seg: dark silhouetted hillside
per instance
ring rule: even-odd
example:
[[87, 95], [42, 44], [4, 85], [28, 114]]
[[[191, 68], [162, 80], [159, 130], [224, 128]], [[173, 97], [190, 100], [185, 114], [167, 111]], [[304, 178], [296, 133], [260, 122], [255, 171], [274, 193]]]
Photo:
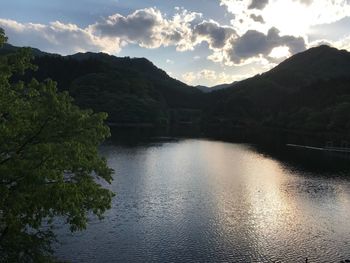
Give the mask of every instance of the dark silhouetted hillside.
[[[205, 131], [214, 130], [218, 128], [229, 130], [235, 127], [244, 127], [248, 129], [254, 129], [258, 127], [270, 127], [276, 129], [322, 133], [327, 132], [350, 133], [350, 52], [325, 46], [319, 46], [293, 56], [266, 73], [241, 81], [217, 91], [205, 93], [170, 77], [163, 71], [144, 58], [121, 58], [101, 53], [80, 53], [70, 56], [51, 55], [37, 50], [33, 50], [35, 57], [34, 63], [40, 67], [38, 71], [26, 76], [27, 80], [34, 77], [40, 80], [51, 78], [57, 81], [59, 90], [68, 90], [80, 106], [110, 113], [110, 122], [133, 123], [161, 123], [168, 124], [171, 118], [170, 109], [187, 109], [191, 111], [180, 111], [176, 113], [183, 112], [203, 112], [201, 119], [202, 126]], [[18, 49], [7, 44], [0, 52], [12, 52]], [[187, 119], [188, 116], [178, 116], [178, 119]]]
[[210, 87], [199, 85], [195, 87], [205, 93], [207, 93], [220, 90], [225, 89], [231, 87], [237, 83], [239, 82], [234, 82], [232, 83], [226, 84], [222, 84], [211, 87]]
[[[131, 58], [127, 57], [121, 58], [101, 53], [79, 53], [69, 56], [61, 56], [48, 54], [32, 48], [35, 58], [33, 63], [39, 66], [39, 70], [26, 76], [27, 79], [34, 77], [41, 81], [50, 78], [58, 82], [58, 90], [67, 90], [81, 107], [109, 113], [109, 122], [138, 123], [167, 123], [169, 118], [168, 110], [171, 108], [200, 108], [202, 101], [200, 98], [202, 92], [170, 77], [162, 70], [158, 68], [151, 62], [144, 58]], [[14, 52], [18, 49], [10, 45], [7, 45], [0, 51], [4, 53]]]
[[238, 126], [251, 127], [263, 126], [303, 131], [322, 132], [350, 132], [350, 53], [343, 50], [339, 50], [326, 46], [320, 46], [295, 55], [268, 72], [240, 82], [233, 87], [212, 93], [210, 99], [206, 113], [207, 124], [214, 127], [218, 125], [227, 127], [227, 129]]

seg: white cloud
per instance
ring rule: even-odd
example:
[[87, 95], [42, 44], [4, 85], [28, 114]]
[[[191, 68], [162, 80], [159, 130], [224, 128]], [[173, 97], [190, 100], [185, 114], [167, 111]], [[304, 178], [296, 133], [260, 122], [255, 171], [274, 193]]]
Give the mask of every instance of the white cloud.
[[272, 58], [278, 59], [281, 58], [286, 58], [290, 56], [291, 54], [289, 48], [290, 47], [284, 46], [281, 46], [273, 48], [268, 56]]
[[197, 72], [189, 72], [182, 75], [182, 80], [186, 82], [187, 84], [191, 85], [195, 85], [199, 83], [203, 85], [213, 86], [226, 83], [231, 83], [235, 81], [242, 80], [252, 75], [250, 74], [231, 74], [224, 72], [219, 72], [212, 70], [206, 69], [204, 69]]
[[83, 29], [74, 24], [65, 24], [57, 21], [53, 22], [48, 25], [29, 23], [20, 23], [13, 20], [5, 19], [0, 19], [0, 27], [4, 28], [9, 38], [9, 42], [15, 45], [37, 47], [45, 51], [67, 54], [84, 51], [102, 51], [111, 53], [118, 52], [122, 46], [120, 41], [118, 39], [102, 38], [97, 37], [94, 35], [87, 29]]
[[[83, 51], [101, 51], [116, 54], [126, 45], [133, 44], [152, 49], [161, 47], [174, 46], [177, 51], [187, 51], [192, 50], [198, 45], [203, 42], [207, 43], [210, 54], [207, 58], [212, 61], [226, 65], [246, 65], [252, 63], [257, 63], [263, 68], [268, 68], [282, 58], [304, 50], [309, 45], [306, 32], [311, 25], [329, 23], [350, 14], [350, 2], [346, 0], [325, 0], [321, 1], [303, 0], [221, 0], [221, 4], [226, 6], [229, 11], [235, 16], [230, 25], [224, 25], [212, 20], [204, 20], [200, 13], [187, 11], [183, 8], [175, 8], [175, 15], [169, 17], [156, 8], [148, 8], [137, 10], [128, 15], [114, 14], [82, 28], [74, 24], [64, 23], [58, 21], [47, 24], [22, 23], [6, 19], [0, 19], [0, 27], [4, 28], [9, 38], [9, 42], [16, 45], [23, 45], [36, 47], [46, 51], [67, 54]], [[349, 49], [349, 38], [333, 41], [334, 46]], [[202, 77], [208, 79], [210, 75], [206, 72]], [[188, 74], [185, 79], [194, 79], [192, 75]], [[173, 60], [167, 59], [167, 64], [174, 64]], [[194, 60], [201, 59], [196, 56]]]
[[340, 49], [344, 49], [350, 51], [350, 35], [338, 41], [333, 44], [336, 48]]
[[199, 72], [198, 71], [197, 78], [208, 80], [211, 81], [218, 79], [217, 78], [216, 72], [212, 70], [205, 69], [203, 70]]
[[17, 45], [26, 45], [39, 48], [45, 51], [66, 54], [85, 51], [103, 51], [109, 53], [118, 53], [122, 47], [131, 44], [136, 44], [144, 48], [156, 48], [170, 46], [175, 46], [178, 51], [192, 50], [198, 45], [203, 42], [207, 42], [209, 49], [214, 51], [223, 49], [233, 41], [238, 36], [233, 28], [228, 26], [224, 26], [212, 20], [206, 21], [201, 18], [201, 14], [178, 8], [176, 14], [170, 18], [163, 14], [157, 8], [147, 8], [138, 10], [126, 16], [115, 14], [90, 25], [85, 28], [81, 28], [74, 24], [66, 24], [59, 22], [54, 22], [47, 25], [28, 23], [21, 23], [11, 20], [0, 19], [0, 26], [4, 27], [10, 39], [10, 43]]
[[[350, 0], [269, 0], [221, 0], [221, 5], [226, 6], [228, 11], [234, 15], [232, 22], [233, 27], [240, 35], [249, 30], [256, 30], [266, 32], [269, 28], [274, 27], [278, 28], [283, 35], [306, 36], [310, 28], [315, 25], [331, 23], [339, 20], [349, 15], [350, 13]], [[264, 24], [257, 24], [252, 14], [261, 16], [265, 22]]]
[[89, 29], [96, 35], [102, 37], [113, 37], [122, 39], [128, 43], [132, 43], [137, 44], [141, 47], [150, 48], [158, 48], [162, 46], [168, 46], [172, 45], [176, 46], [179, 51], [183, 51], [193, 49], [194, 43], [192, 40], [192, 24], [199, 20], [201, 16], [201, 14], [181, 9], [170, 19], [165, 16], [157, 8], [147, 8], [145, 9], [137, 10], [133, 13], [127, 16], [123, 16], [119, 14], [112, 15], [102, 21], [89, 26]]
[[100, 21], [90, 25], [85, 28], [81, 28], [74, 24], [65, 24], [57, 21], [46, 25], [42, 24], [24, 23], [20, 23], [13, 20], [4, 19], [0, 19], [0, 26], [4, 28], [9, 38], [10, 43], [17, 45], [26, 45], [40, 48], [46, 51], [64, 54], [72, 53], [80, 51], [103, 51], [109, 53], [118, 53], [122, 47], [131, 43], [146, 48], [158, 48], [162, 46], [176, 46], [178, 51], [192, 50], [199, 42], [193, 36], [193, 29], [195, 25], [200, 23], [201, 14], [181, 9], [170, 19], [165, 16], [156, 8], [147, 8], [138, 10], [127, 16], [123, 16], [119, 14], [112, 15]]
[[321, 39], [313, 41], [308, 44], [308, 48], [316, 47], [322, 45], [326, 45], [342, 50], [346, 50], [350, 52], [350, 34], [336, 41], [334, 41], [327, 39]]
[[338, 49], [342, 49], [346, 50], [350, 52], [350, 33], [349, 35], [337, 41], [332, 41], [324, 39], [317, 40], [310, 43], [309, 44], [308, 48], [315, 47], [322, 45], [326, 45], [337, 48]]
[[191, 72], [188, 72], [182, 75], [182, 79], [188, 84], [192, 85], [195, 80], [197, 80], [197, 75], [195, 73]]

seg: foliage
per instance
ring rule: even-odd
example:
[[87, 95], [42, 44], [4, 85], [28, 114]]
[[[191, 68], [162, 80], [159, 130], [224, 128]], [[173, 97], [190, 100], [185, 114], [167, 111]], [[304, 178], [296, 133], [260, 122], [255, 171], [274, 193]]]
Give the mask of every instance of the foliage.
[[85, 108], [92, 107], [97, 111], [107, 111], [109, 114], [109, 120], [113, 122], [124, 123], [141, 123], [145, 122], [152, 123], [159, 123], [166, 111], [166, 106], [158, 100], [159, 96], [151, 83], [145, 81], [140, 78], [136, 74], [128, 79], [120, 74], [111, 72], [109, 73], [94, 73], [83, 76], [74, 80], [71, 86], [70, 94], [76, 98], [77, 103]]
[[[56, 217], [63, 217], [70, 226], [72, 231], [85, 229], [87, 222], [87, 214], [91, 212], [101, 218], [103, 214], [110, 206], [113, 194], [101, 186], [98, 180], [102, 179], [108, 182], [112, 180], [112, 170], [108, 168], [106, 161], [99, 157], [97, 146], [109, 135], [109, 128], [103, 124], [107, 116], [103, 113], [94, 113], [90, 110], [82, 110], [73, 104], [72, 98], [66, 92], [58, 93], [54, 82], [50, 80], [40, 83], [34, 79], [28, 82], [16, 81], [26, 70], [35, 68], [30, 63], [31, 58], [29, 50], [21, 49], [19, 52], [0, 57], [0, 192], [0, 261], [7, 262], [50, 262], [51, 244], [54, 239], [54, 235], [51, 228], [53, 221]], [[6, 40], [5, 35], [1, 33], [0, 44]]]
[[3, 29], [1, 27], [0, 30], [0, 47], [7, 41], [7, 37], [6, 36]]
[[[343, 103], [350, 103], [350, 80], [348, 72], [350, 71], [350, 53], [325, 46], [320, 46], [295, 55], [268, 72], [234, 84], [232, 87], [205, 94], [176, 80], [171, 78], [163, 71], [144, 58], [120, 58], [100, 53], [80, 53], [65, 57], [36, 51], [35, 63], [39, 65], [39, 70], [27, 75], [28, 80], [34, 76], [41, 81], [49, 77], [58, 81], [58, 90], [67, 90], [79, 106], [109, 113], [109, 122], [128, 123], [172, 123], [171, 109], [197, 109], [203, 112], [201, 125], [205, 129], [220, 126], [222, 130], [228, 130], [238, 126], [248, 128], [265, 127], [304, 132], [327, 132], [348, 133], [350, 128], [347, 117], [350, 113], [348, 107]], [[7, 47], [8, 52], [15, 47]], [[6, 52], [4, 48], [1, 52]]]
[[52, 55], [44, 53], [40, 54], [38, 53], [34, 61], [39, 67], [38, 71], [30, 73], [26, 75], [28, 79], [34, 77], [39, 80], [44, 80], [47, 78], [51, 78], [58, 82], [58, 90], [67, 90], [81, 108], [91, 108], [95, 111], [102, 111], [107, 112], [109, 116], [108, 121], [120, 123], [151, 123], [156, 124], [165, 118], [168, 118], [168, 110], [172, 108], [199, 108], [202, 102], [201, 97], [202, 93], [198, 90], [170, 77], [163, 71], [159, 69], [146, 59], [142, 58], [116, 57], [101, 53], [80, 53], [70, 56], [63, 57], [58, 55]]
[[221, 120], [222, 123], [238, 123], [243, 126], [254, 127], [265, 127], [283, 129], [304, 132], [335, 132], [349, 135], [350, 129], [349, 117], [350, 113], [350, 79], [348, 73], [350, 69], [350, 53], [325, 46], [321, 46], [296, 55], [285, 61], [275, 68], [264, 74], [236, 83], [234, 87], [225, 90], [214, 92], [208, 95], [208, 106], [205, 110], [206, 119], [211, 121], [207, 125], [216, 120]]

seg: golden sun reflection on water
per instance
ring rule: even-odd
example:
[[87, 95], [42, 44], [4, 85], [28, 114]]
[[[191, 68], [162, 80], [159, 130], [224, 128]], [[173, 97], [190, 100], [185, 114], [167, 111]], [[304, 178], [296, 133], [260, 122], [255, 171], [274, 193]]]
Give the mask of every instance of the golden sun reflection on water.
[[[205, 158], [204, 163], [208, 163], [208, 173], [212, 175], [207, 177], [212, 192], [211, 196], [216, 197], [218, 217], [221, 221], [219, 225], [222, 232], [230, 236], [237, 234], [248, 237], [247, 241], [253, 250], [262, 255], [270, 253], [271, 247], [275, 248], [275, 253], [283, 258], [300, 257], [300, 261], [310, 252], [301, 247], [314, 245], [316, 253], [323, 249], [327, 250], [327, 246], [315, 238], [322, 235], [326, 236], [330, 231], [339, 235], [343, 233], [344, 218], [330, 218], [338, 222], [338, 230], [330, 229], [330, 224], [312, 224], [324, 215], [329, 218], [329, 210], [335, 209], [334, 202], [341, 204], [343, 211], [349, 203], [349, 188], [342, 189], [343, 185], [321, 186], [315, 186], [311, 179], [310, 186], [303, 186], [308, 183], [308, 179], [303, 178], [285, 168], [277, 161], [257, 153], [253, 154], [249, 146], [243, 145], [233, 145], [217, 142], [213, 144], [204, 145]], [[305, 252], [296, 255], [287, 247], [300, 246], [300, 250]], [[320, 212], [319, 205], [326, 205], [328, 201], [333, 205]], [[236, 155], [238, 147], [241, 151]], [[329, 251], [329, 253], [336, 253], [336, 251]], [[227, 156], [229, 151], [231, 155]]]

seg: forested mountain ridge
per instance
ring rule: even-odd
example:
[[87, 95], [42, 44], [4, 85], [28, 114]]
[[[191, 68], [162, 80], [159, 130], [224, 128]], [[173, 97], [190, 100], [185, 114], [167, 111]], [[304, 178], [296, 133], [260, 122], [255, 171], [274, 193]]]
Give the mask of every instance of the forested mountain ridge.
[[[34, 56], [33, 63], [38, 66], [38, 70], [31, 72], [24, 77], [28, 79], [34, 77], [40, 81], [50, 78], [58, 82], [58, 90], [67, 90], [73, 97], [78, 105], [84, 108], [91, 108], [96, 111], [108, 112], [110, 122], [127, 123], [168, 123], [168, 110], [172, 108], [202, 108], [202, 101], [200, 97], [202, 92], [168, 76], [166, 72], [158, 68], [151, 62], [144, 58], [115, 57], [102, 53], [78, 53], [74, 55], [66, 56], [54, 55], [42, 52], [36, 49], [31, 49]], [[13, 52], [19, 49], [7, 44], [0, 52], [5, 53]]]
[[[39, 65], [39, 70], [26, 76], [28, 79], [34, 77], [40, 80], [50, 78], [58, 82], [59, 90], [68, 90], [80, 106], [109, 113], [109, 122], [128, 123], [138, 123], [169, 124], [171, 120], [171, 109], [192, 109], [201, 111], [201, 125], [204, 131], [220, 128], [229, 130], [235, 127], [245, 127], [250, 128], [263, 127], [312, 132], [329, 132], [350, 133], [350, 52], [325, 46], [319, 46], [294, 55], [266, 73], [235, 83], [230, 87], [208, 93], [202, 93], [199, 89], [187, 85], [170, 77], [166, 73], [144, 58], [121, 58], [101, 53], [80, 53], [69, 56], [63, 56], [45, 53], [34, 49], [34, 64]], [[189, 111], [182, 111], [176, 118], [186, 120], [186, 114], [194, 114]], [[12, 52], [18, 48], [7, 45], [0, 52]]]
[[238, 83], [233, 87], [212, 93], [209, 100], [211, 107], [207, 109], [206, 114], [209, 123], [227, 127], [240, 126], [246, 126], [251, 127], [262, 126], [303, 131], [320, 132], [350, 132], [350, 52], [325, 46], [320, 46], [295, 55], [286, 60], [276, 67], [269, 71]]
[[321, 80], [326, 80], [339, 77], [349, 76], [350, 64], [350, 53], [344, 50], [339, 50], [326, 45], [322, 45], [297, 54], [284, 61], [274, 68], [265, 74], [265, 77], [272, 78], [277, 82], [285, 86], [305, 85]]

